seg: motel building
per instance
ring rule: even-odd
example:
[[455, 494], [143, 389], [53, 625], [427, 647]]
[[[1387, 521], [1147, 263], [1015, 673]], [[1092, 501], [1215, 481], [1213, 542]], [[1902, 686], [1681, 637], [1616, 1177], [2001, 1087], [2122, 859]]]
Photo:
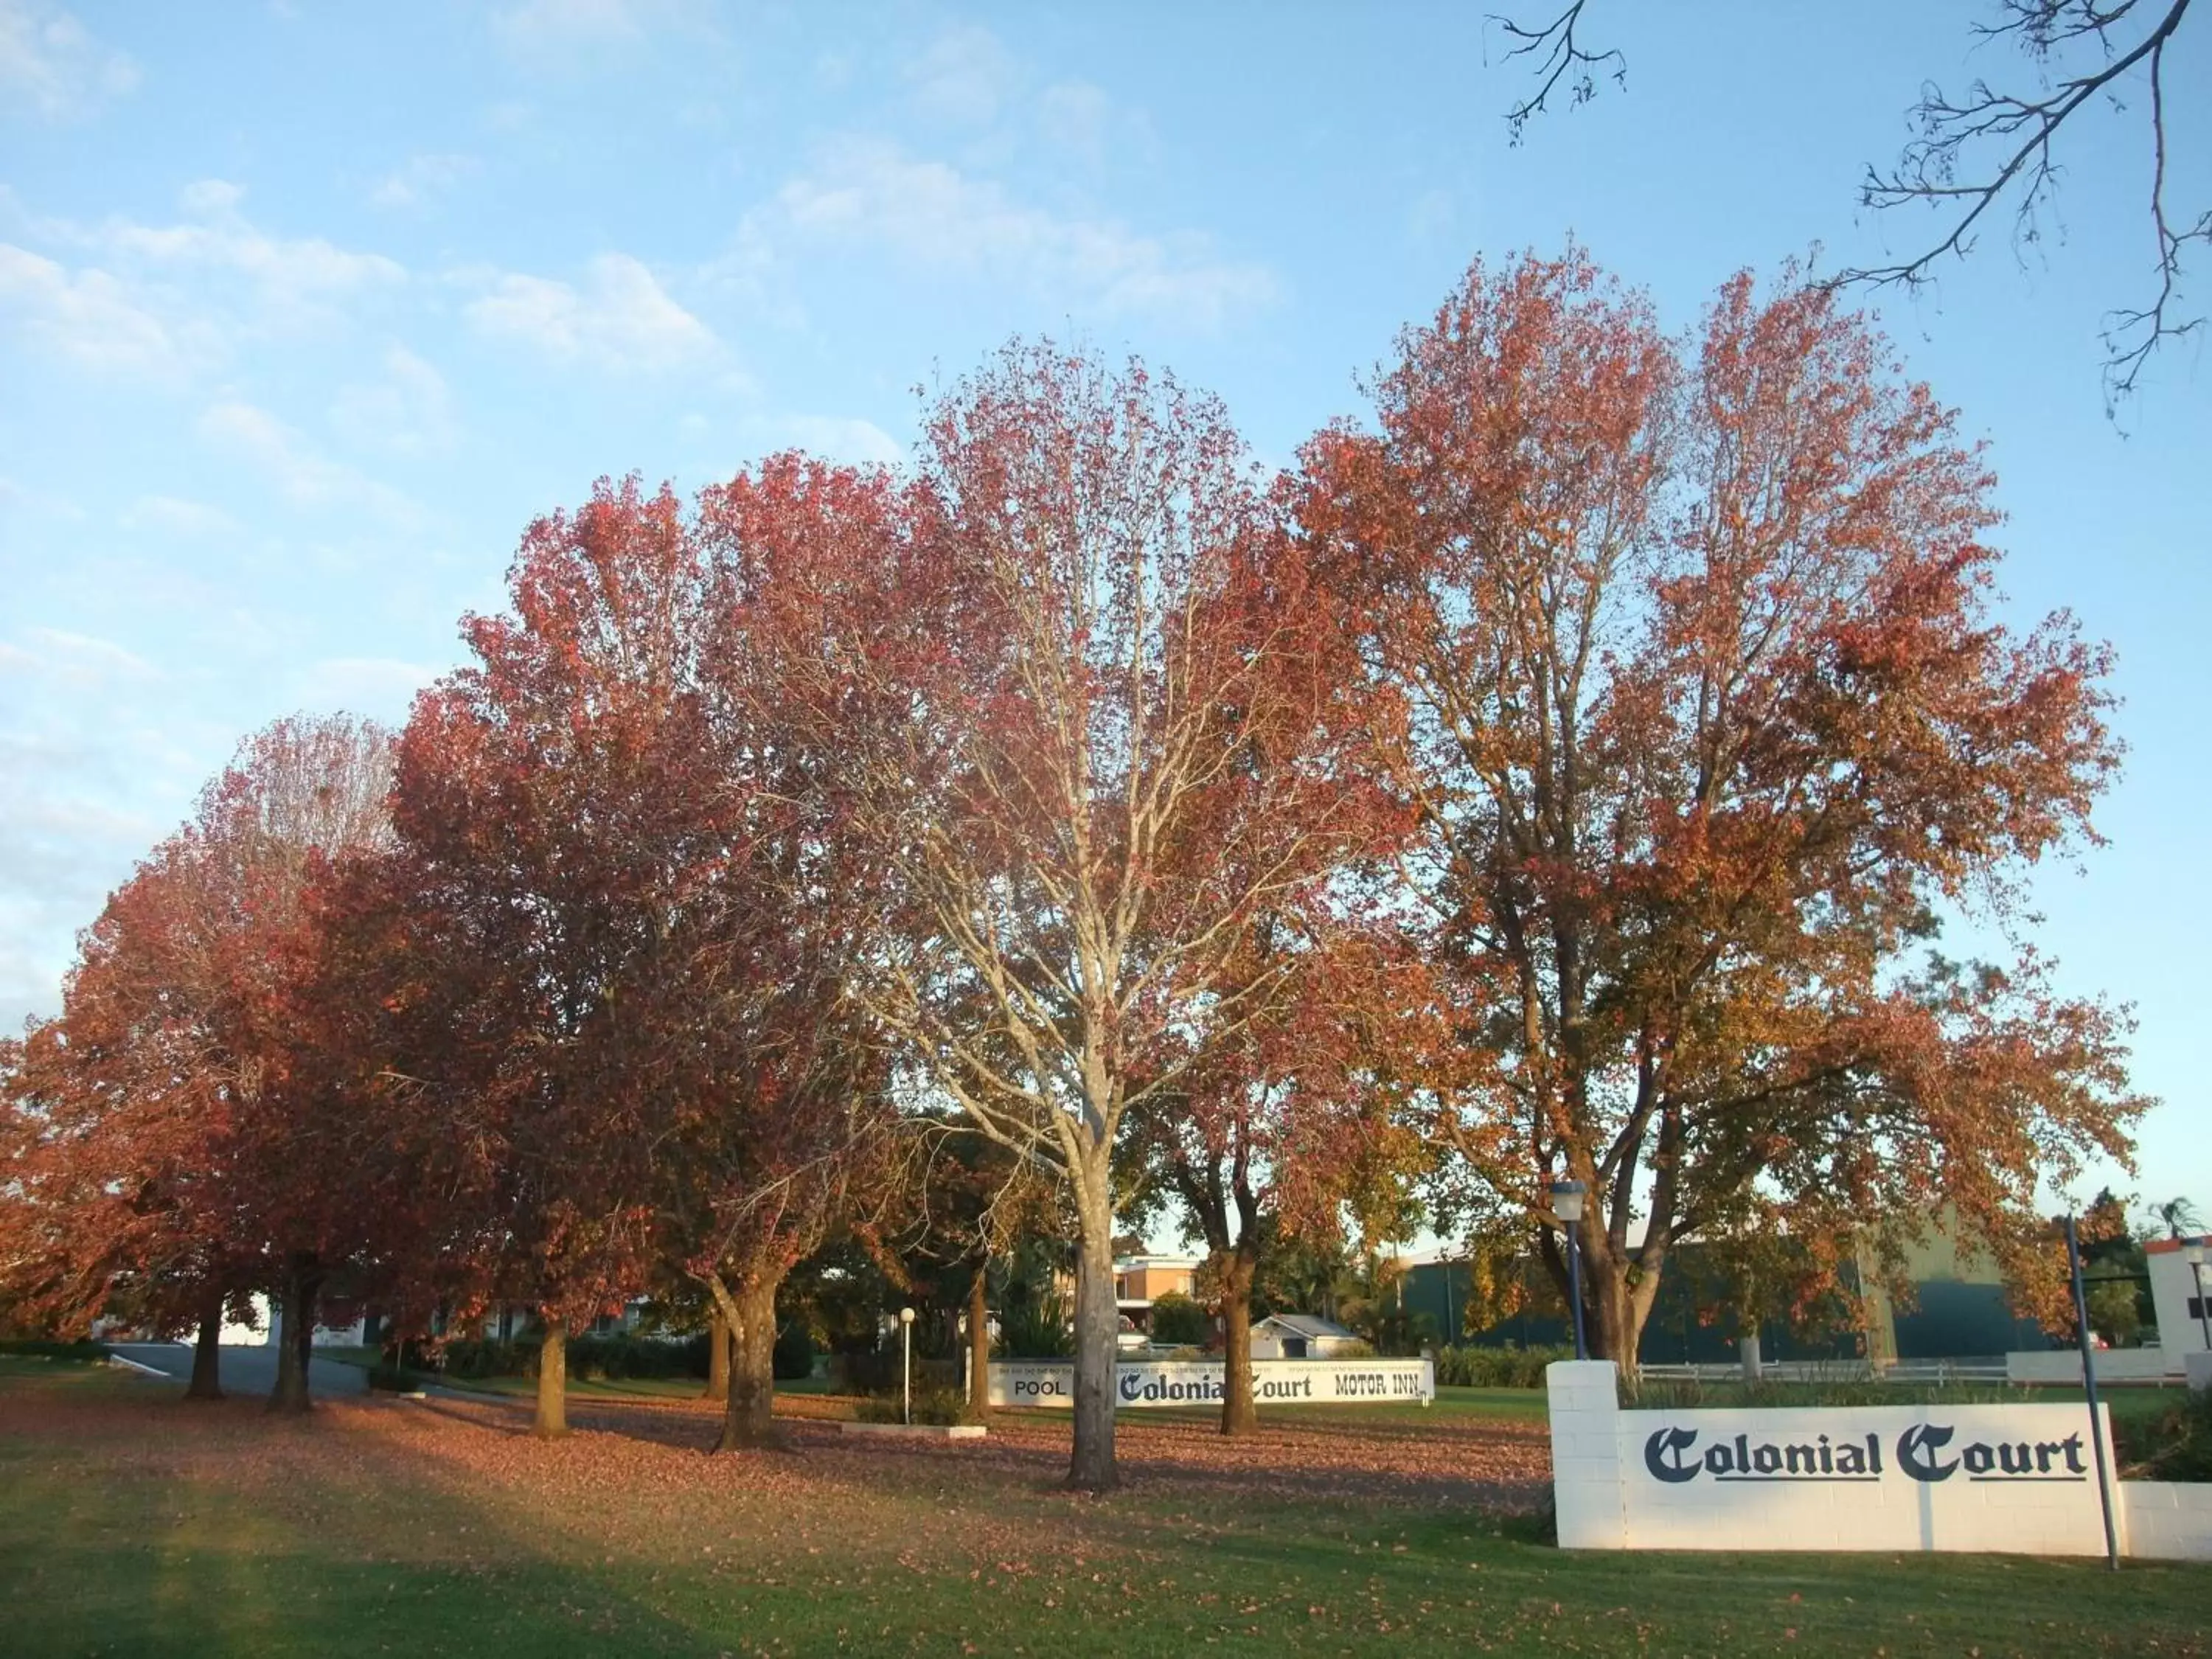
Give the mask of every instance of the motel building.
[[1194, 1285], [1201, 1258], [1182, 1255], [1136, 1255], [1116, 1258], [1115, 1264], [1119, 1346], [1127, 1349], [1146, 1346], [1151, 1338], [1152, 1307], [1158, 1298], [1173, 1293], [1194, 1299]]

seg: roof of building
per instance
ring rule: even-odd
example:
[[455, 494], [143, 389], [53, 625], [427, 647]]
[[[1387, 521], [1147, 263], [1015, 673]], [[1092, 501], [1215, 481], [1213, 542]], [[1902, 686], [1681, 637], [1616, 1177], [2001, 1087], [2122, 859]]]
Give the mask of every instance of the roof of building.
[[1270, 1325], [1275, 1326], [1292, 1334], [1310, 1338], [1332, 1338], [1356, 1340], [1356, 1334], [1346, 1328], [1331, 1321], [1315, 1316], [1301, 1314], [1274, 1314], [1255, 1322], [1255, 1328]]
[[1139, 1255], [1115, 1258], [1114, 1265], [1116, 1272], [1146, 1269], [1194, 1270], [1203, 1264], [1203, 1257], [1163, 1255]]

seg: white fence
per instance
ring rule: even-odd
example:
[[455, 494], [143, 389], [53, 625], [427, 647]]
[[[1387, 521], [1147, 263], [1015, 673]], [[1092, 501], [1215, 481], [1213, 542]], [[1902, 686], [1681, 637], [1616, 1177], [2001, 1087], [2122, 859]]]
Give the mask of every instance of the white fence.
[[[1426, 1359], [1362, 1359], [1355, 1360], [1255, 1360], [1255, 1401], [1267, 1406], [1431, 1403], [1435, 1392], [1433, 1361]], [[1152, 1409], [1218, 1406], [1223, 1399], [1225, 1368], [1221, 1361], [1122, 1361], [1115, 1367], [1115, 1392], [1119, 1409]], [[991, 1405], [1073, 1409], [1074, 1367], [1071, 1361], [991, 1362], [988, 1374]]]
[[[2004, 1355], [1981, 1358], [1893, 1361], [1879, 1364], [1863, 1360], [1765, 1361], [1759, 1367], [1759, 1380], [1771, 1382], [1825, 1383], [1866, 1382], [1926, 1386], [1977, 1382], [2002, 1382], [2008, 1380], [2008, 1365]], [[1698, 1363], [1694, 1364], [1643, 1364], [1638, 1368], [1640, 1376], [1649, 1379], [1730, 1382], [1742, 1381], [1746, 1373], [1737, 1363]]]
[[[2096, 1453], [2086, 1405], [2071, 1403], [1722, 1410], [1621, 1410], [1612, 1363], [1561, 1362], [1547, 1368], [1559, 1540], [1564, 1547], [1631, 1549], [1964, 1551], [2095, 1556], [2106, 1550]], [[2172, 1559], [2212, 1559], [2212, 1488], [2127, 1482], [2114, 1484], [2115, 1530], [2123, 1552]], [[2100, 1407], [2096, 1432], [2111, 1470], [2110, 1414]]]

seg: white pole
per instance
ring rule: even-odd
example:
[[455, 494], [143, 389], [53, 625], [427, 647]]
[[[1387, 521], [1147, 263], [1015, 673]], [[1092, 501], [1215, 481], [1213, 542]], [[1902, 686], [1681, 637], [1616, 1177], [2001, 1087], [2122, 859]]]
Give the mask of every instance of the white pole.
[[901, 1309], [900, 1318], [902, 1332], [902, 1423], [911, 1425], [911, 1388], [910, 1339], [912, 1324], [916, 1316], [911, 1306]]

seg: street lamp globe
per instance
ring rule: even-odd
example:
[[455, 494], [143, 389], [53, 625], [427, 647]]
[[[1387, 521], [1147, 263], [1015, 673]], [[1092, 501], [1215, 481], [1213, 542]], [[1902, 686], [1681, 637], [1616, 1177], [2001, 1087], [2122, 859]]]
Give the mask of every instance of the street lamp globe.
[[1577, 1224], [1582, 1217], [1587, 1188], [1584, 1182], [1571, 1178], [1553, 1181], [1549, 1188], [1553, 1215], [1560, 1222], [1565, 1240], [1570, 1273], [1570, 1298], [1577, 1360], [1589, 1358], [1583, 1317]]
[[2201, 1242], [2192, 1242], [2184, 1245], [2182, 1255], [2185, 1263], [2192, 1268], [2201, 1267], [2205, 1259], [2205, 1247]]
[[915, 1310], [909, 1305], [900, 1309], [898, 1317], [902, 1325], [911, 1325], [916, 1318]]

